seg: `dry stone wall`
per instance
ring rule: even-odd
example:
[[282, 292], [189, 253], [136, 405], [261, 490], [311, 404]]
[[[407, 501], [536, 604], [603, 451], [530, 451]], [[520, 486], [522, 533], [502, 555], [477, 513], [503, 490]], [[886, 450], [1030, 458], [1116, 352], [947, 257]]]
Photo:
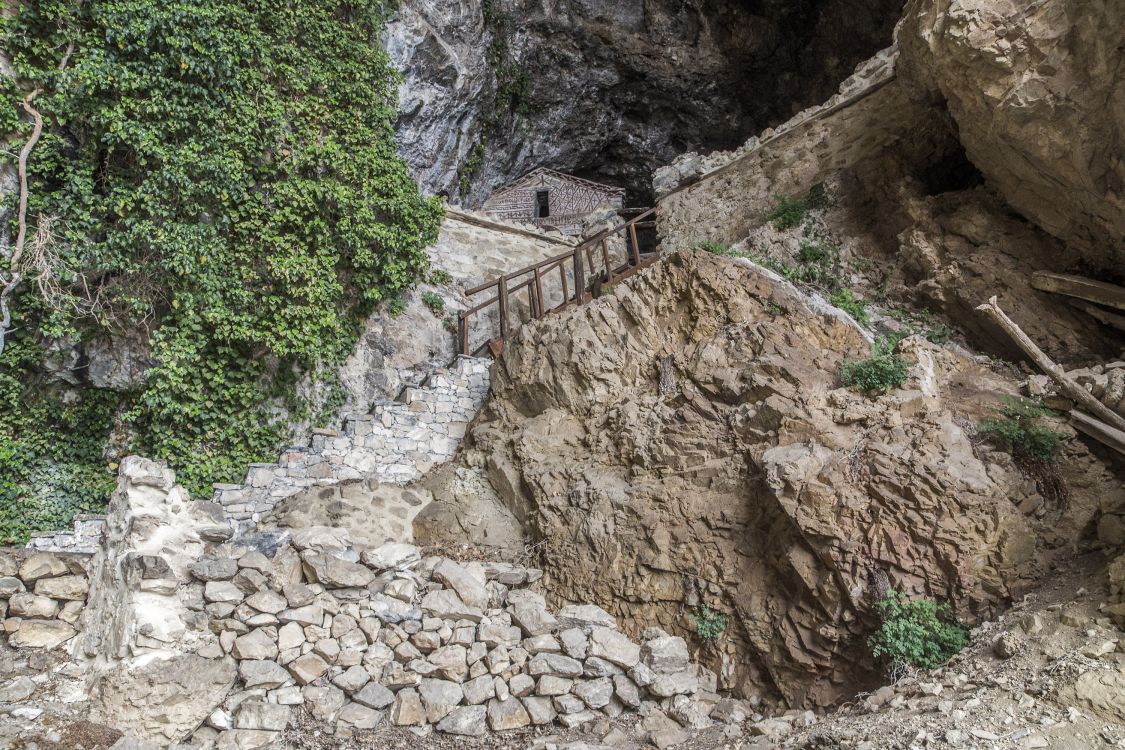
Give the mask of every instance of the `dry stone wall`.
[[131, 456], [123, 462], [102, 548], [92, 557], [17, 550], [0, 557], [0, 609], [4, 615], [0, 657], [26, 671], [36, 664], [50, 665], [42, 680], [21, 676], [0, 680], [0, 743], [57, 735], [65, 723], [80, 721], [128, 747], [259, 748], [287, 746], [288, 733], [309, 728], [340, 741], [365, 738], [379, 747], [379, 733], [399, 727], [463, 737], [552, 725], [570, 729], [627, 712], [646, 713], [646, 738], [661, 744], [682, 737], [684, 727], [703, 728], [748, 718], [750, 705], [717, 695], [715, 675], [692, 661], [686, 641], [653, 627], [630, 639], [607, 611], [587, 603], [548, 608], [537, 569], [512, 563], [455, 561], [398, 541], [372, 546], [354, 542], [345, 529], [321, 526], [259, 532], [233, 541], [210, 503], [192, 503], [166, 466]]
[[76, 625], [85, 607], [89, 584], [86, 568], [89, 556], [80, 554], [35, 552], [30, 550], [0, 549], [0, 616], [9, 645], [18, 648], [54, 648], [65, 643], [77, 634]]
[[[310, 488], [327, 488], [361, 479], [390, 484], [405, 484], [418, 479], [434, 466], [450, 460], [489, 391], [489, 361], [458, 356], [452, 368], [435, 371], [424, 387], [408, 388], [401, 402], [386, 402], [377, 406], [371, 415], [348, 418], [342, 431], [315, 430], [308, 446], [286, 449], [275, 464], [252, 464], [243, 483], [216, 485], [213, 499], [233, 534], [251, 533], [262, 518], [284, 500]], [[72, 531], [36, 534], [28, 545], [33, 549], [95, 553], [107, 525], [103, 516], [79, 516]], [[401, 499], [383, 518], [371, 520], [387, 538], [410, 539], [411, 520], [422, 507]]]

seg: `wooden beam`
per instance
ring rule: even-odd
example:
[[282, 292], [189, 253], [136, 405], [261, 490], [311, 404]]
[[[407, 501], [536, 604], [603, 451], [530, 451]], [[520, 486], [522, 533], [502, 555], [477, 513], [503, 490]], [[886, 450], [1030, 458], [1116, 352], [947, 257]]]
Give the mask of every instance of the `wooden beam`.
[[1075, 299], [1070, 301], [1071, 306], [1091, 316], [1101, 323], [1121, 331], [1125, 331], [1125, 316], [1120, 315], [1103, 309], [1087, 302]]
[[1121, 454], [1125, 456], [1125, 433], [1087, 415], [1076, 410], [1071, 410], [1068, 414], [1071, 423], [1076, 429]]
[[1099, 419], [1118, 430], [1125, 431], [1125, 419], [1099, 401], [1088, 391], [1067, 375], [1065, 371], [1050, 359], [999, 307], [997, 297], [993, 296], [986, 304], [979, 306], [977, 310], [984, 312], [1000, 326], [1029, 358], [1037, 366], [1053, 379], [1058, 385], [1063, 394], [1082, 406]]
[[1074, 297], [1125, 311], [1125, 287], [1097, 281], [1079, 276], [1038, 271], [1033, 274], [1031, 284], [1034, 289]]

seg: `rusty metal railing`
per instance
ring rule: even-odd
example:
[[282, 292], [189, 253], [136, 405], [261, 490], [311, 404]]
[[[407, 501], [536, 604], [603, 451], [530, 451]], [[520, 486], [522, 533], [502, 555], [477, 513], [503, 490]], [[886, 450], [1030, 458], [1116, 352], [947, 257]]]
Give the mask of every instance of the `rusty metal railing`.
[[[527, 299], [526, 320], [538, 319], [572, 305], [584, 304], [594, 298], [599, 288], [614, 284], [655, 260], [656, 252], [644, 253], [638, 238], [638, 226], [651, 226], [656, 208], [643, 211], [625, 223], [603, 231], [578, 245], [572, 250], [544, 260], [466, 290], [465, 295], [470, 297], [487, 292], [493, 294], [489, 298], [461, 312], [458, 338], [460, 353], [477, 356], [489, 350], [494, 357], [502, 351], [503, 343], [515, 327], [523, 322], [522, 316], [514, 310], [514, 304], [526, 289]], [[488, 336], [480, 346], [472, 347], [470, 339], [473, 317], [491, 313], [494, 306], [497, 310], [496, 320], [497, 336]], [[620, 235], [624, 239], [625, 257], [623, 263], [617, 264], [612, 258], [610, 240]], [[553, 282], [557, 271], [561, 303], [551, 305], [552, 295], [544, 295], [544, 285]]]

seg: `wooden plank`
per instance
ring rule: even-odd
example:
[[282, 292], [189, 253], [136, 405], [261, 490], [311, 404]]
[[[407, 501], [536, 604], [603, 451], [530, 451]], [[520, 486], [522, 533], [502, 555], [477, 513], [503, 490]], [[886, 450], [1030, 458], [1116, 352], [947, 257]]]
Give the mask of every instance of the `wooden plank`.
[[1072, 306], [1084, 312], [1103, 324], [1125, 332], [1125, 316], [1119, 315], [1101, 308], [1089, 303], [1075, 299], [1070, 302]]
[[459, 341], [460, 339], [460, 353], [464, 355], [469, 355], [469, 327], [468, 320], [469, 314], [462, 312], [459, 318], [460, 322]]
[[575, 300], [578, 305], [583, 304], [582, 299], [585, 287], [582, 259], [582, 253], [577, 250], [574, 253], [574, 272]]
[[1081, 405], [1095, 416], [1116, 429], [1125, 431], [1125, 419], [1111, 410], [1099, 401], [1088, 391], [1067, 375], [1065, 371], [1050, 359], [1000, 308], [995, 295], [986, 304], [979, 306], [977, 310], [984, 312], [1000, 326], [1014, 341], [1017, 345], [1035, 364], [1055, 381], [1064, 395]]
[[508, 308], [508, 300], [507, 277], [502, 275], [498, 288], [500, 328], [500, 334], [501, 338], [507, 337], [509, 333]]
[[1079, 276], [1038, 271], [1033, 274], [1031, 284], [1034, 289], [1074, 297], [1125, 311], [1125, 288]]
[[640, 249], [636, 227], [636, 222], [628, 224], [631, 243], [629, 250], [628, 259], [631, 265], [636, 266], [640, 260]]
[[601, 242], [601, 246], [604, 266], [604, 280], [606, 284], [612, 283], [613, 275], [609, 254], [608, 243], [607, 239], [603, 239]]
[[1071, 410], [1068, 414], [1071, 424], [1078, 430], [1125, 456], [1125, 433], [1087, 415], [1076, 410]]
[[541, 318], [545, 313], [543, 298], [543, 294], [541, 272], [537, 267], [534, 272], [535, 307], [535, 318]]

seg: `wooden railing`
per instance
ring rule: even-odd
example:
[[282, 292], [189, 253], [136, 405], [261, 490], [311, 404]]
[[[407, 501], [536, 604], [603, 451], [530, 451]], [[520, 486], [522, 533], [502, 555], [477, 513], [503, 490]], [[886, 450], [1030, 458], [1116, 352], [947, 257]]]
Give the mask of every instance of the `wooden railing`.
[[[591, 300], [606, 286], [614, 284], [652, 262], [656, 256], [655, 252], [644, 253], [638, 235], [638, 227], [651, 226], [655, 212], [655, 208], [645, 210], [624, 224], [603, 231], [578, 245], [572, 250], [539, 262], [466, 290], [467, 297], [490, 292], [490, 297], [460, 313], [459, 348], [462, 354], [477, 356], [487, 351], [497, 357], [502, 350], [503, 342], [523, 320], [537, 319], [571, 305], [581, 305]], [[492, 313], [492, 307], [496, 307], [495, 336], [487, 336], [483, 344], [473, 347], [470, 341], [473, 317]], [[618, 236], [624, 239], [625, 258], [619, 263], [612, 258], [611, 240]], [[544, 294], [544, 287], [554, 283], [557, 277], [556, 291], [560, 291], [558, 305], [550, 302], [556, 295]], [[526, 310], [514, 309], [526, 290], [527, 300]]]

